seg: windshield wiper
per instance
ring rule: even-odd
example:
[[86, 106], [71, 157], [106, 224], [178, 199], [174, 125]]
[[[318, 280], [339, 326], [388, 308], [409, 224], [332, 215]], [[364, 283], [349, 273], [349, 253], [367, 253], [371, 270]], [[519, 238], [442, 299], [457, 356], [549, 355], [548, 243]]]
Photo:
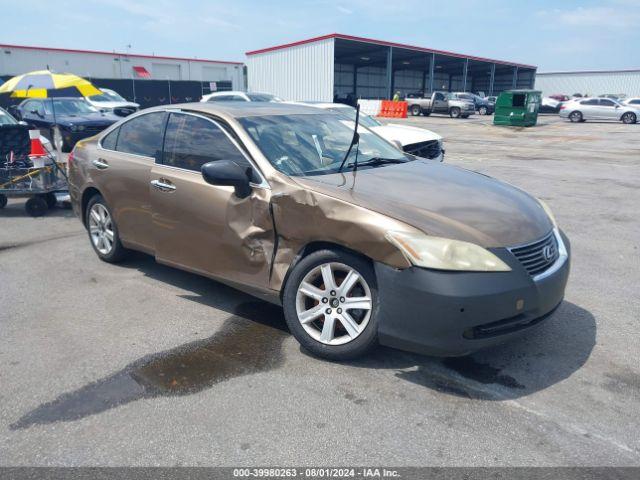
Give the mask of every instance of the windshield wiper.
[[357, 168], [357, 162], [359, 146], [359, 141], [360, 137], [358, 132], [359, 118], [360, 105], [357, 103], [356, 110], [356, 114], [354, 132], [352, 139], [346, 154], [337, 172], [341, 172], [343, 167], [349, 156], [354, 145], [357, 145], [356, 150], [356, 156], [354, 164], [354, 172]]
[[358, 165], [363, 166], [375, 166], [387, 164], [394, 164], [405, 163], [408, 161], [404, 159], [385, 158], [381, 157], [374, 157]]

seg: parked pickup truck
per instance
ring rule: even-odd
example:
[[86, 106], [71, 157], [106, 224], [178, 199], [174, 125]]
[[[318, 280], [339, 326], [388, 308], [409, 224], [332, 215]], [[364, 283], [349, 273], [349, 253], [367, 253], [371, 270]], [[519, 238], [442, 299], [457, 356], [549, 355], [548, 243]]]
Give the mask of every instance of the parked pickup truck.
[[417, 116], [421, 114], [427, 116], [434, 113], [446, 114], [453, 118], [466, 118], [471, 115], [475, 114], [475, 106], [473, 101], [464, 99], [459, 97], [454, 93], [442, 92], [437, 91], [432, 94], [431, 98], [424, 98], [421, 93], [407, 95], [406, 100], [408, 104], [408, 110], [412, 115]]

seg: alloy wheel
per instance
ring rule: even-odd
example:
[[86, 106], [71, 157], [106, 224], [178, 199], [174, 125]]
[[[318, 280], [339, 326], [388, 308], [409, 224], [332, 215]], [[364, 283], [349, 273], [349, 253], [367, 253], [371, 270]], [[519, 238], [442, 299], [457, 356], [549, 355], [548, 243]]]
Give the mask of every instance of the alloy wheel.
[[364, 277], [352, 267], [341, 263], [332, 262], [322, 264], [314, 268], [307, 273], [298, 287], [296, 298], [296, 310], [299, 322], [308, 334], [318, 342], [328, 345], [343, 345], [357, 338], [365, 329], [371, 317], [373, 304], [371, 291]]
[[89, 216], [89, 230], [92, 242], [97, 251], [103, 255], [107, 255], [113, 250], [114, 238], [113, 223], [109, 213], [105, 206], [99, 203], [95, 203], [91, 208]]

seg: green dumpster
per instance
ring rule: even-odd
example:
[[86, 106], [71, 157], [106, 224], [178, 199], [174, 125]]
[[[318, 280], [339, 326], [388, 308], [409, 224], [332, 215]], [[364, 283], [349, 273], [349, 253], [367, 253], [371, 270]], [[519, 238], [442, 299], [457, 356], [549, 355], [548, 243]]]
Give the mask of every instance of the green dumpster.
[[525, 127], [536, 125], [541, 98], [541, 91], [520, 89], [503, 91], [499, 96], [496, 102], [494, 117], [494, 125], [524, 126]]

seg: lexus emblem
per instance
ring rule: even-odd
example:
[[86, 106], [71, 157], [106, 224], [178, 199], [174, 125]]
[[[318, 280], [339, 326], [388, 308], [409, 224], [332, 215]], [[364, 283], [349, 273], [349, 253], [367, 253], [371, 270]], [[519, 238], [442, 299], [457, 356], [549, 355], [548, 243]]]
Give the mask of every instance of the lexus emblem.
[[542, 253], [543, 256], [546, 261], [550, 261], [553, 257], [553, 251], [551, 246], [549, 245], [548, 245], [543, 248]]

